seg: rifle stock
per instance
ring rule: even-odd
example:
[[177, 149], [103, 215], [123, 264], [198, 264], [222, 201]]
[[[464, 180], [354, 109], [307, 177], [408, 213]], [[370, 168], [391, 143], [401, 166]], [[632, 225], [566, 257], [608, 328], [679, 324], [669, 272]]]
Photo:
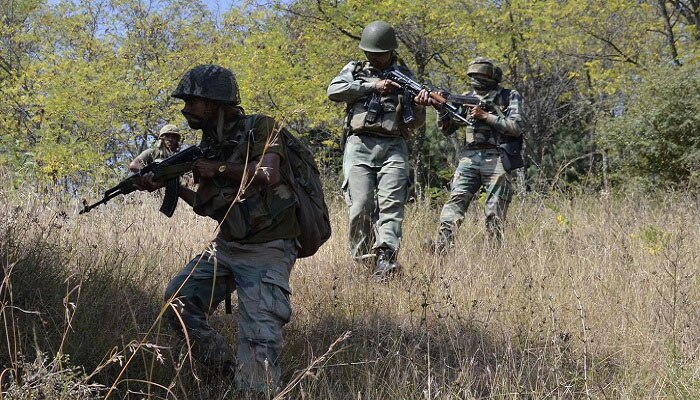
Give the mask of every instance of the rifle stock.
[[106, 190], [102, 199], [90, 205], [83, 199], [83, 208], [78, 214], [87, 213], [96, 207], [107, 202], [118, 195], [125, 195], [133, 192], [137, 190], [136, 183], [145, 175], [152, 172], [154, 182], [168, 182], [161, 211], [169, 217], [173, 215], [178, 199], [177, 192], [178, 184], [177, 179], [185, 173], [190, 171], [193, 162], [197, 159], [204, 157], [204, 154], [199, 146], [191, 146], [167, 158], [160, 162], [149, 164], [137, 173], [131, 175], [112, 188]]

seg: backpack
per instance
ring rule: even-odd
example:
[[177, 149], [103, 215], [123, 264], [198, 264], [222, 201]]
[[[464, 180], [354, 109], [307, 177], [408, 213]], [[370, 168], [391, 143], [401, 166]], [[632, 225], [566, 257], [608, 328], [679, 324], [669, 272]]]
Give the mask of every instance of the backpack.
[[[319, 172], [314, 156], [307, 146], [287, 130], [285, 126], [279, 126], [279, 134], [283, 135], [287, 151], [287, 159], [289, 176], [284, 177], [291, 187], [297, 199], [296, 212], [297, 219], [301, 232], [297, 239], [301, 247], [298, 253], [297, 258], [311, 257], [329, 238], [331, 234], [331, 228], [328, 209], [325, 200]], [[245, 132], [251, 132], [259, 115], [252, 115], [244, 120]]]

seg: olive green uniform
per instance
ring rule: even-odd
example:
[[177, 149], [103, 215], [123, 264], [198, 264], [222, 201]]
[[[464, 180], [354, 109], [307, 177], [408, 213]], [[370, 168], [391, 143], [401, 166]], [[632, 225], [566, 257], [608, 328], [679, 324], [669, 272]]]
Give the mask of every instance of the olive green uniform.
[[[259, 392], [274, 390], [278, 386], [280, 377], [279, 352], [282, 346], [282, 328], [291, 318], [289, 277], [297, 255], [296, 238], [300, 232], [295, 213], [296, 200], [289, 185], [283, 181], [271, 186], [249, 186], [238, 201], [231, 206], [239, 191], [239, 182], [216, 178], [200, 183], [195, 196], [194, 211], [222, 222], [219, 234], [204, 253], [193, 258], [181, 272], [168, 284], [165, 295], [167, 299], [174, 298], [166, 315], [172, 325], [180, 331], [184, 323], [196, 357], [205, 364], [215, 368], [236, 364], [235, 379], [238, 389]], [[225, 143], [203, 140], [202, 147], [221, 161], [245, 165], [246, 156], [251, 160], [260, 157], [265, 153], [278, 153], [281, 158], [281, 176], [288, 176], [285, 143], [275, 132], [273, 118], [261, 117], [256, 119], [252, 132], [244, 132], [244, 122], [230, 123], [223, 127]], [[235, 290], [237, 294], [239, 331], [236, 356], [226, 339], [208, 324], [208, 315]], [[205, 133], [204, 138], [216, 137], [214, 133]]]
[[[349, 236], [350, 252], [353, 259], [358, 260], [372, 256], [377, 249], [387, 249], [395, 253], [400, 247], [404, 214], [404, 205], [407, 199], [409, 182], [408, 152], [406, 140], [411, 130], [422, 126], [425, 121], [425, 107], [413, 104], [412, 99], [406, 99], [400, 90], [379, 96], [380, 106], [373, 123], [368, 117], [369, 103], [382, 71], [371, 66], [369, 62], [352, 62], [347, 64], [328, 86], [327, 95], [331, 101], [346, 103], [348, 112], [345, 121], [346, 141], [344, 150], [343, 167], [344, 181], [342, 186], [349, 211]], [[403, 107], [411, 107], [414, 119], [408, 124], [404, 123]], [[395, 68], [408, 75], [410, 71], [394, 62], [389, 68]]]
[[154, 162], [160, 162], [178, 152], [180, 149], [179, 147], [173, 151], [169, 150], [162, 141], [159, 140], [159, 143], [157, 147], [151, 148], [145, 150], [137, 156], [134, 160], [136, 162], [142, 167], [144, 167]]

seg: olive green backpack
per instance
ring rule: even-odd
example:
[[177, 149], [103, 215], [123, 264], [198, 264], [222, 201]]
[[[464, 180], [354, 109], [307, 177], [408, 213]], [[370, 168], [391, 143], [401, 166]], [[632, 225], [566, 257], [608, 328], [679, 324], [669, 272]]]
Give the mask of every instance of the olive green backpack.
[[[279, 126], [279, 134], [283, 136], [287, 151], [287, 157], [289, 176], [284, 177], [294, 191], [297, 200], [296, 211], [297, 220], [300, 227], [301, 233], [297, 238], [301, 246], [297, 258], [311, 257], [331, 236], [331, 228], [328, 210], [326, 205], [319, 171], [313, 154], [306, 145], [287, 130], [285, 126]], [[245, 131], [251, 133], [258, 115], [251, 115], [245, 119]]]

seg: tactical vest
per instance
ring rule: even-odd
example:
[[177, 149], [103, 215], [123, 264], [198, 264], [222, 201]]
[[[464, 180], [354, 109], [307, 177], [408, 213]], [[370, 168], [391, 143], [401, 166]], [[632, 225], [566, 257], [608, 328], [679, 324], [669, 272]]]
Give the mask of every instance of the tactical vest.
[[[409, 131], [402, 120], [403, 100], [403, 94], [399, 89], [390, 93], [378, 95], [378, 104], [372, 105], [373, 94], [370, 94], [353, 103], [348, 104], [345, 122], [346, 130], [348, 135], [365, 132], [386, 136], [409, 136]], [[369, 62], [356, 62], [353, 72], [353, 78], [367, 82], [375, 82], [379, 80], [381, 71], [371, 66]], [[410, 75], [410, 72], [403, 68], [396, 66], [401, 72]]]
[[[497, 130], [493, 128], [484, 121], [474, 120], [472, 124], [467, 126], [463, 143], [467, 145], [491, 145], [495, 147], [499, 144], [499, 134]], [[490, 114], [503, 117], [507, 111], [509, 104], [510, 90], [498, 88], [489, 92], [483, 97], [481, 102], [486, 104], [486, 107], [481, 107]], [[467, 93], [470, 95], [475, 95], [474, 91]]]

